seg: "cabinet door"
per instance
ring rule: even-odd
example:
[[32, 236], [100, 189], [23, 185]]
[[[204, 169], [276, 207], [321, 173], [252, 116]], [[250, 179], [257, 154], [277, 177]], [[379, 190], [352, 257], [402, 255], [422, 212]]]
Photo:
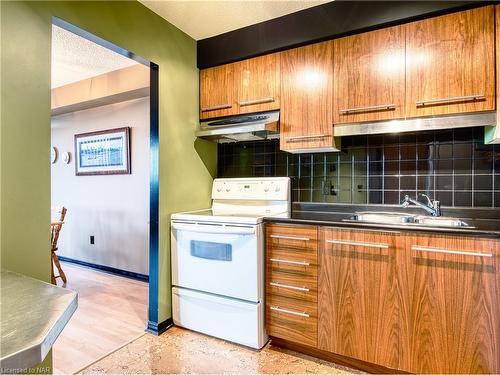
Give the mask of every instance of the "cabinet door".
[[385, 120], [404, 117], [405, 85], [405, 44], [404, 25], [379, 30], [346, 37], [334, 40], [334, 124], [368, 121]]
[[318, 316], [318, 345], [320, 349], [395, 369], [407, 369], [409, 355], [408, 350], [407, 303], [406, 269], [402, 242], [398, 233], [347, 229], [321, 228], [320, 232], [319, 245]]
[[410, 288], [412, 295], [410, 320], [411, 334], [411, 364], [408, 371], [416, 373], [500, 373], [500, 313], [499, 294], [500, 279], [497, 267], [498, 254], [500, 249], [498, 241], [474, 238], [428, 235], [409, 235], [407, 250], [411, 255], [410, 270]]
[[408, 117], [449, 114], [478, 111], [494, 110], [494, 88], [495, 78], [493, 5], [414, 22], [406, 25], [406, 112]]
[[284, 51], [281, 55], [281, 81], [280, 148], [286, 151], [333, 147], [333, 113], [332, 109], [333, 97], [333, 42], [329, 41]]
[[280, 105], [280, 54], [271, 54], [241, 61], [235, 64], [236, 76], [236, 80], [238, 87], [237, 97], [238, 99], [238, 113], [248, 113], [278, 109]]
[[234, 64], [227, 64], [221, 66], [200, 70], [200, 118], [203, 119], [213, 118], [230, 115], [236, 113], [237, 109], [234, 102]]

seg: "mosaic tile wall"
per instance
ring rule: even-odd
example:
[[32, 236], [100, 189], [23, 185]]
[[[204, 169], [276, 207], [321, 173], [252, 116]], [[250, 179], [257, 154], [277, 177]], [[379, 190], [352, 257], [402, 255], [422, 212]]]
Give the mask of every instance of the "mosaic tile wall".
[[414, 197], [417, 193], [425, 192], [433, 199], [439, 200], [444, 206], [467, 207], [500, 207], [500, 145], [485, 145], [483, 141], [483, 127], [449, 130], [398, 134], [343, 137], [341, 151], [336, 153], [292, 154], [280, 151], [278, 141], [261, 141], [225, 144], [218, 145], [218, 177], [292, 176], [292, 200], [298, 202], [354, 203], [365, 204], [399, 204], [406, 194]]

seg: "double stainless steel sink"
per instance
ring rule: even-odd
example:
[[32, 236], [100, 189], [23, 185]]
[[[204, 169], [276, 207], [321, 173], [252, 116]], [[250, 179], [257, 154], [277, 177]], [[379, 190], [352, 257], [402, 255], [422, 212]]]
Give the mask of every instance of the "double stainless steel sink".
[[383, 224], [409, 224], [426, 226], [437, 227], [469, 227], [467, 223], [458, 218], [452, 217], [440, 216], [438, 217], [434, 216], [418, 215], [406, 213], [390, 212], [384, 212], [368, 211], [366, 212], [356, 212], [351, 219], [353, 221]]

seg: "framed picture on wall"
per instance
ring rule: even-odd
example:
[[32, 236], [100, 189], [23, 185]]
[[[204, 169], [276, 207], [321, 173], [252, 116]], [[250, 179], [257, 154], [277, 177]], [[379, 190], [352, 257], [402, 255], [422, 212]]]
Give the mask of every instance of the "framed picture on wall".
[[130, 161], [130, 147], [129, 138], [130, 128], [127, 127], [113, 129], [80, 134], [75, 134], [75, 171], [77, 176], [94, 175], [127, 174], [131, 174]]

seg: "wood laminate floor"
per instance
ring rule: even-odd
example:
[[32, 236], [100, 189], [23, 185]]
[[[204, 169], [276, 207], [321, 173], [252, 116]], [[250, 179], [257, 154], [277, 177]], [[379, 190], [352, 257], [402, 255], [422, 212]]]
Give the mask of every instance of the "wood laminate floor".
[[[135, 339], [144, 333], [147, 322], [148, 284], [146, 283], [106, 273], [64, 262], [61, 262], [68, 279], [66, 288], [78, 292], [78, 308], [73, 316], [57, 340], [53, 348], [53, 364], [55, 373], [74, 373], [111, 352]], [[62, 280], [58, 279], [59, 286]]]

